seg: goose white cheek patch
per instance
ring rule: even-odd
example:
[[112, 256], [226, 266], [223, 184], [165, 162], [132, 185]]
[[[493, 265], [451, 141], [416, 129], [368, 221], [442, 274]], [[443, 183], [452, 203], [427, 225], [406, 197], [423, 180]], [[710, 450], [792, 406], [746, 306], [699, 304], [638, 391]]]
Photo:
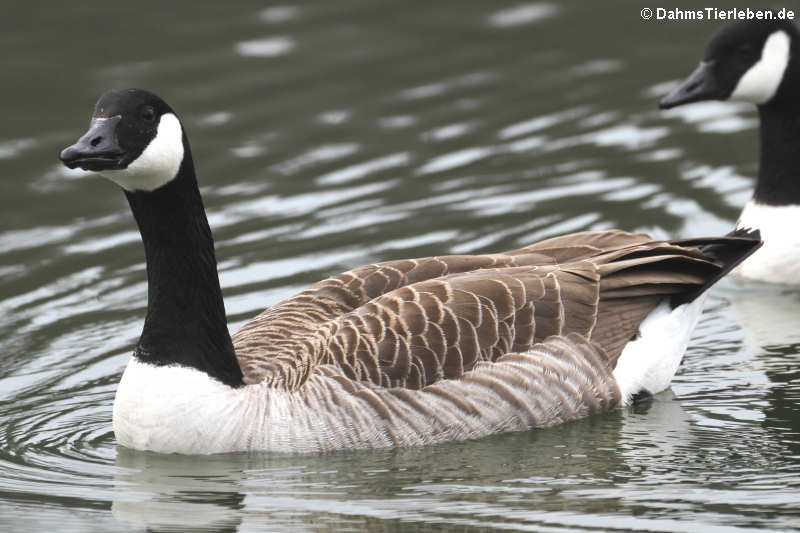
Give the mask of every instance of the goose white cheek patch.
[[766, 39], [760, 59], [741, 77], [729, 99], [750, 102], [758, 105], [766, 103], [774, 96], [782, 79], [790, 58], [790, 37], [785, 31], [780, 30], [773, 33]]
[[129, 164], [127, 168], [120, 170], [111, 170], [100, 172], [103, 176], [115, 182], [127, 190], [151, 191], [162, 186], [176, 177], [184, 155], [184, 150], [181, 125], [177, 117], [170, 112], [161, 116], [155, 137], [151, 141], [139, 157]]

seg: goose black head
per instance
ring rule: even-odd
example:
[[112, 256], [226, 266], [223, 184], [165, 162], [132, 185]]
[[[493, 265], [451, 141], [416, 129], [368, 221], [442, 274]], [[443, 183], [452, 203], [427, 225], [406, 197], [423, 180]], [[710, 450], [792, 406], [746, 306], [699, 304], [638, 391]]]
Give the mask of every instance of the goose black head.
[[730, 23], [722, 26], [713, 33], [707, 45], [702, 61], [695, 71], [677, 88], [660, 101], [659, 106], [665, 109], [697, 101], [712, 100], [727, 100], [744, 101], [760, 105], [771, 102], [785, 84], [786, 73], [791, 61], [798, 61], [793, 55], [796, 51], [797, 29], [790, 21], [777, 20], [777, 12], [764, 10], [763, 15], [774, 20], [753, 20]]
[[61, 152], [60, 159], [68, 167], [94, 171], [114, 181], [129, 191], [151, 191], [167, 183], [177, 175], [184, 157], [185, 149], [185, 139], [180, 122], [173, 110], [160, 98], [154, 94], [140, 89], [113, 89], [104, 94], [96, 104], [89, 129], [76, 143]]

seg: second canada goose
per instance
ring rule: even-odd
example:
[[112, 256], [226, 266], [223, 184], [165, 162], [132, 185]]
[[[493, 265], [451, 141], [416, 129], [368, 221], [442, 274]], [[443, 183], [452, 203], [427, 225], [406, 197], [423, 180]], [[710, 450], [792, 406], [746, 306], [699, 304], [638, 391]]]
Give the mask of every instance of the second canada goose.
[[765, 245], [733, 272], [746, 279], [785, 284], [800, 285], [800, 201], [800, 71], [800, 43], [796, 26], [787, 20], [778, 20], [776, 11], [762, 10], [762, 14], [772, 20], [753, 20], [730, 23], [719, 27], [710, 38], [700, 65], [682, 84], [660, 101], [660, 107], [669, 108], [705, 100], [745, 101], [757, 105], [760, 119], [760, 155], [758, 179], [752, 199], [747, 203], [738, 220], [736, 228], [758, 228]]
[[212, 238], [198, 188], [187, 136], [176, 114], [162, 99], [142, 89], [110, 90], [97, 102], [88, 133], [60, 154], [65, 165], [98, 172], [122, 186], [144, 241], [148, 281], [148, 308], [143, 331], [117, 390], [112, 421], [118, 442], [126, 447], [163, 452], [208, 453], [247, 450], [299, 452], [420, 445], [551, 425], [621, 406], [666, 389], [680, 362], [702, 305], [702, 293], [760, 244], [757, 234], [663, 242], [620, 231], [587, 232], [558, 237], [506, 253], [432, 257], [367, 265], [329, 278], [263, 312], [231, 337], [228, 333]]

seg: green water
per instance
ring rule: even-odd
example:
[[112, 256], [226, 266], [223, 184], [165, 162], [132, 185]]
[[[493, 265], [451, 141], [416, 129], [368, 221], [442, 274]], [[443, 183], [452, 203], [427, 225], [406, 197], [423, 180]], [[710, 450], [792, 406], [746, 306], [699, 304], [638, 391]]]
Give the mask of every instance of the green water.
[[710, 103], [659, 113], [655, 101], [694, 67], [714, 23], [641, 21], [639, 2], [323, 1], [276, 4], [261, 2], [5, 2], [0, 23], [2, 120], [0, 124], [0, 531], [478, 531], [496, 529], [531, 531], [599, 530], [728, 532], [800, 529], [800, 292], [777, 288], [738, 286], [727, 279], [715, 288], [673, 388], [651, 404], [549, 429], [420, 449], [294, 457], [259, 454], [177, 458], [117, 448], [110, 425], [114, 389], [140, 331], [147, 303], [142, 246], [123, 196], [113, 183], [61, 167], [56, 154], [85, 131], [95, 99], [109, 87], [140, 86], [161, 94], [180, 114], [189, 133], [220, 261], [221, 278], [232, 330], [263, 309], [325, 276], [376, 260], [442, 254], [499, 251], [565, 232], [616, 227], [670, 237], [727, 233], [751, 191], [756, 168], [756, 115], [750, 106]]

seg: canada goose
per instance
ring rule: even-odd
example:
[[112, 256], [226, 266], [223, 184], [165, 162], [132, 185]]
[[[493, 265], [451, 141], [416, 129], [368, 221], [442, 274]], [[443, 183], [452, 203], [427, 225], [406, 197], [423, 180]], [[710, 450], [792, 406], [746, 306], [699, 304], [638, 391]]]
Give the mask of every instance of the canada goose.
[[704, 100], [725, 100], [750, 102], [757, 105], [760, 119], [760, 157], [758, 178], [753, 197], [745, 206], [736, 224], [736, 228], [755, 228], [760, 230], [764, 243], [763, 247], [734, 271], [734, 275], [749, 279], [785, 284], [800, 285], [800, 201], [800, 109], [800, 46], [797, 29], [791, 22], [777, 19], [777, 12], [764, 9], [763, 14], [774, 19], [735, 22], [721, 26], [711, 36], [700, 65], [682, 84], [660, 101], [660, 107], [664, 109]]
[[679, 364], [702, 305], [700, 294], [759, 245], [758, 234], [666, 242], [620, 231], [586, 232], [554, 238], [514, 251], [492, 255], [432, 257], [372, 264], [329, 278], [263, 312], [230, 338], [218, 279], [213, 242], [198, 189], [187, 135], [173, 110], [160, 98], [141, 89], [111, 90], [99, 99], [88, 132], [59, 156], [65, 165], [98, 172], [122, 186], [142, 235], [147, 263], [148, 307], [143, 332], [116, 392], [112, 421], [118, 442], [126, 447], [163, 452], [206, 453], [245, 450], [297, 452], [418, 445], [551, 425], [620, 406], [667, 388]]

